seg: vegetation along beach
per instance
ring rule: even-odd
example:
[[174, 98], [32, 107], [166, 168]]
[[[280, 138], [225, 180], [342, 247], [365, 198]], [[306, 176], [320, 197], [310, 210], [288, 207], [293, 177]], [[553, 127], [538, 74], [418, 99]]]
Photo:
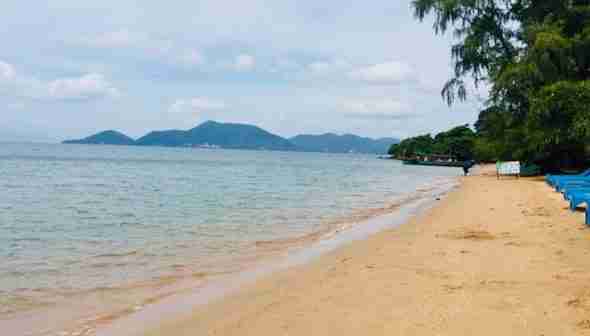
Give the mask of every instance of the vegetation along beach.
[[17, 2], [3, 6], [0, 61], [0, 324], [0, 334], [12, 336], [377, 335], [590, 335], [590, 0], [417, 0], [357, 2], [318, 1], [199, 1], [155, 2], [58, 0], [30, 6]]

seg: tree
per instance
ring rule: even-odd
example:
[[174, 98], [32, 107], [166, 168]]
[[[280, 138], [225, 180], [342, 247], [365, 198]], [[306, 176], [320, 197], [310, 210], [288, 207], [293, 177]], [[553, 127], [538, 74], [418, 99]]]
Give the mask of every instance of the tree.
[[465, 83], [471, 78], [477, 84], [484, 80], [490, 87], [490, 97], [475, 126], [477, 132], [476, 151], [490, 157], [507, 158], [543, 162], [547, 166], [551, 166], [551, 162], [561, 165], [582, 164], [586, 158], [585, 150], [590, 138], [590, 131], [588, 105], [590, 94], [590, 31], [590, 0], [415, 0], [413, 4], [416, 17], [421, 20], [431, 13], [435, 18], [434, 28], [437, 33], [444, 33], [451, 30], [458, 41], [452, 48], [451, 55], [455, 65], [454, 75], [442, 89], [443, 98], [451, 105], [456, 98], [465, 99], [467, 92]]
[[433, 138], [430, 134], [423, 135], [411, 138], [405, 139], [398, 144], [392, 145], [388, 153], [398, 158], [404, 158], [411, 157], [418, 155], [443, 154], [452, 156], [460, 160], [473, 159], [473, 148], [475, 140], [475, 132], [467, 125], [462, 125], [447, 131], [439, 133]]
[[428, 134], [419, 136], [402, 140], [399, 144], [392, 145], [389, 151], [389, 154], [400, 158], [413, 156], [417, 154], [431, 154], [434, 140], [430, 134]]

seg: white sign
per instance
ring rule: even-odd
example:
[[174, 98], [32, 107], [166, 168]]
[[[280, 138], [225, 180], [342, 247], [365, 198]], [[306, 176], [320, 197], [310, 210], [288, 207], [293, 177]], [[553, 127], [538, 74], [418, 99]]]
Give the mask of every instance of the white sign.
[[508, 162], [498, 162], [497, 165], [497, 170], [498, 176], [503, 175], [520, 175], [521, 166], [519, 161], [510, 161]]

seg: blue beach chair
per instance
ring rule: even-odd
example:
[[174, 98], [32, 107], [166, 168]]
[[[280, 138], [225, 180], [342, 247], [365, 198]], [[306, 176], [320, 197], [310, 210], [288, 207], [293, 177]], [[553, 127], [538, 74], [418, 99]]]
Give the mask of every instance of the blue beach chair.
[[590, 177], [590, 169], [588, 169], [583, 172], [579, 174], [569, 175], [552, 175], [550, 174], [546, 175], [546, 182], [551, 185], [554, 186], [557, 182], [566, 180], [571, 179], [577, 179], [586, 177]]
[[587, 170], [580, 174], [570, 175], [554, 175], [548, 174], [545, 179], [547, 183], [553, 186], [554, 185], [559, 181], [563, 180], [580, 178], [590, 176], [590, 170]]
[[568, 194], [569, 206], [570, 210], [575, 211], [576, 208], [580, 205], [584, 203], [587, 203], [590, 199], [590, 190], [584, 190], [586, 191], [582, 191], [572, 192]]
[[586, 181], [578, 181], [559, 184], [557, 188], [555, 189], [559, 188], [559, 192], [563, 193], [564, 195], [570, 191], [575, 191], [579, 190], [588, 189], [590, 190], [590, 180]]
[[571, 211], [575, 211], [578, 206], [585, 203], [586, 204], [585, 215], [585, 224], [590, 226], [590, 189], [586, 189], [588, 190], [583, 190], [571, 191], [567, 193], [567, 195], [569, 202], [569, 207]]
[[586, 186], [586, 185], [590, 186], [590, 177], [583, 177], [585, 178], [569, 179], [564, 179], [557, 181], [554, 185], [556, 191], [561, 192], [568, 189], [569, 188], [580, 186]]
[[576, 194], [586, 193], [590, 193], [590, 185], [578, 185], [580, 186], [570, 187], [563, 191], [563, 196], [565, 200], [569, 200], [571, 199], [571, 195]]
[[590, 226], [590, 192], [586, 192], [588, 193], [575, 193], [569, 196], [571, 197], [570, 202], [570, 209], [573, 211], [580, 205], [584, 203], [586, 204], [585, 215], [585, 224], [589, 226]]

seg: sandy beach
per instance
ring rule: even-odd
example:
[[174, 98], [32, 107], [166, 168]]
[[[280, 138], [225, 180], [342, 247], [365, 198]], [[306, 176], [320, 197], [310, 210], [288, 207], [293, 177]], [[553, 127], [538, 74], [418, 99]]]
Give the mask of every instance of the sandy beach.
[[365, 240], [354, 242], [318, 258], [310, 263], [268, 276], [219, 301], [195, 309], [190, 315], [167, 322], [146, 334], [150, 336], [174, 335], [468, 335], [590, 335], [590, 230], [583, 225], [583, 213], [572, 213], [566, 210], [566, 203], [540, 179], [496, 179], [486, 167], [480, 175], [463, 178], [460, 186], [427, 212], [410, 220], [399, 228], [381, 232]]

